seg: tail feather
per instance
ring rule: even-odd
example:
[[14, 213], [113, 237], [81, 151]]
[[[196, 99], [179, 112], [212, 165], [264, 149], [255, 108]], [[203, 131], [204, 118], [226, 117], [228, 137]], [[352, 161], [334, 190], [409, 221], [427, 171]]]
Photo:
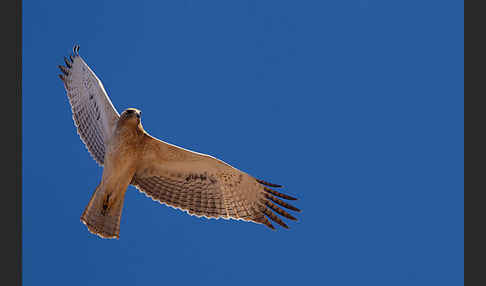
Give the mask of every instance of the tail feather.
[[81, 221], [85, 224], [90, 232], [104, 238], [114, 238], [119, 239], [121, 215], [123, 206], [124, 193], [118, 196], [102, 188], [100, 184], [96, 189], [91, 198], [81, 217]]

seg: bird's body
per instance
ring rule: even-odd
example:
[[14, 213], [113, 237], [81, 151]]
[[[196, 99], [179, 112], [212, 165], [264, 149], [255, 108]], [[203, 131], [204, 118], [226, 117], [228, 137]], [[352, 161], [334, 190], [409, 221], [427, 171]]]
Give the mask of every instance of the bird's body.
[[122, 116], [117, 122], [115, 129], [106, 145], [106, 153], [104, 159], [104, 167], [101, 181], [84, 212], [81, 219], [92, 232], [96, 233], [105, 238], [119, 237], [119, 228], [125, 193], [137, 169], [137, 165], [141, 158], [144, 147], [145, 132], [139, 122], [132, 116]]
[[99, 80], [78, 54], [79, 47], [74, 47], [74, 56], [64, 60], [67, 67], [59, 66], [64, 75], [60, 76], [64, 83], [73, 112], [73, 118], [81, 138], [96, 161], [104, 167], [101, 181], [92, 196], [81, 217], [81, 221], [87, 226], [90, 231], [104, 238], [119, 238], [121, 214], [123, 209], [125, 192], [130, 184], [158, 202], [183, 210], [192, 215], [214, 218], [239, 219], [263, 224], [274, 229], [266, 217], [287, 228], [286, 224], [270, 210], [292, 220], [297, 220], [277, 205], [296, 211], [301, 211], [276, 197], [292, 200], [296, 199], [269, 188], [281, 186], [259, 180], [211, 156], [187, 150], [154, 138], [145, 131], [141, 124], [141, 111], [133, 108], [126, 109], [120, 116], [112, 104]]

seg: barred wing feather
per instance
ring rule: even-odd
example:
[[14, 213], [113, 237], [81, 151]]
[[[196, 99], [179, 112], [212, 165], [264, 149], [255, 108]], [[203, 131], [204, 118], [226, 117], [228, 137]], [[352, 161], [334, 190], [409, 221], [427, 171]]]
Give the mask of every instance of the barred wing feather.
[[103, 165], [104, 159], [106, 142], [110, 138], [119, 117], [119, 115], [108, 96], [100, 80], [79, 55], [79, 46], [73, 47], [73, 54], [68, 58], [64, 58], [66, 66], [58, 66], [62, 72], [59, 76], [64, 83], [67, 94], [72, 110], [73, 118], [78, 134], [92, 156], [98, 164]]
[[277, 214], [292, 220], [297, 219], [280, 207], [300, 212], [299, 209], [280, 199], [278, 197], [290, 200], [296, 200], [296, 198], [281, 193], [268, 187], [280, 187], [280, 186], [256, 179], [249, 175], [211, 156], [190, 151], [164, 142], [146, 134], [146, 140], [144, 153], [132, 183], [138, 189], [154, 200], [199, 217], [232, 219], [243, 220], [263, 224], [270, 228], [275, 229], [267, 218], [288, 229], [287, 225]]

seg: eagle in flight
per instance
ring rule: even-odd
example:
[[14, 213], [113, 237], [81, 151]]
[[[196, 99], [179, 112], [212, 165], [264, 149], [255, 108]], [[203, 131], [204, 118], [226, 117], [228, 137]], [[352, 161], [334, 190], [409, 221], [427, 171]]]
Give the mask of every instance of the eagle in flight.
[[297, 200], [295, 198], [272, 189], [281, 186], [258, 179], [214, 157], [184, 149], [157, 139], [146, 132], [141, 123], [141, 110], [129, 108], [119, 114], [112, 103], [99, 79], [79, 55], [79, 46], [75, 45], [69, 58], [64, 57], [65, 66], [59, 66], [62, 73], [58, 76], [63, 81], [72, 110], [74, 122], [78, 133], [92, 157], [103, 167], [102, 179], [92, 195], [81, 217], [81, 221], [86, 225], [89, 231], [103, 238], [119, 238], [121, 217], [125, 193], [130, 184], [154, 200], [199, 217], [233, 219], [255, 222], [276, 229], [266, 217], [287, 229], [287, 225], [278, 215], [293, 220], [297, 219], [280, 207], [299, 212], [299, 209], [282, 200]]

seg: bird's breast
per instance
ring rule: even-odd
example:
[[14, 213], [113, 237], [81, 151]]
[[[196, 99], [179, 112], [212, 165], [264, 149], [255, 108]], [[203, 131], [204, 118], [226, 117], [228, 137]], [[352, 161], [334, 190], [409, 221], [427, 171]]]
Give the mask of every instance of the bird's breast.
[[121, 168], [125, 166], [129, 166], [133, 165], [140, 159], [141, 153], [143, 149], [141, 145], [143, 141], [138, 134], [124, 130], [115, 130], [115, 131], [110, 139], [107, 144], [107, 151], [105, 155], [105, 165], [107, 164], [117, 168]]

